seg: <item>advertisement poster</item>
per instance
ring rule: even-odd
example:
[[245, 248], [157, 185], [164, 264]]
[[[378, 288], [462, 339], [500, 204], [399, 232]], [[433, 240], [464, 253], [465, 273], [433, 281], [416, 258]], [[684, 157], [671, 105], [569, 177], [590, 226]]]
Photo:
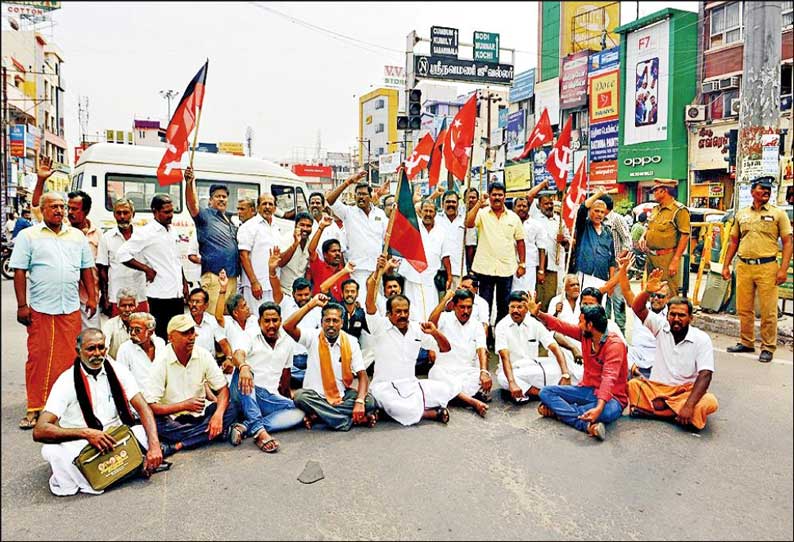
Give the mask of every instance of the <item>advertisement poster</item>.
[[579, 107], [587, 103], [587, 84], [588, 62], [589, 56], [587, 52], [583, 51], [564, 59], [562, 63], [562, 73], [560, 81], [560, 108], [565, 109], [570, 109]]
[[607, 47], [617, 46], [620, 38], [614, 31], [620, 24], [620, 2], [608, 1], [566, 1], [561, 3], [561, 54], [566, 55], [577, 51], [588, 50], [600, 50], [603, 31], [607, 32], [606, 39]]
[[24, 125], [11, 125], [9, 133], [10, 151], [11, 156], [18, 157], [25, 157], [25, 140], [26, 138]]
[[532, 175], [532, 164], [531, 161], [506, 167], [504, 173], [506, 190], [510, 191], [521, 190], [530, 188]]
[[625, 83], [626, 105], [632, 111], [626, 118], [624, 144], [629, 145], [654, 141], [662, 141], [667, 139], [667, 104], [669, 100], [668, 84], [669, 80], [669, 21], [665, 20], [628, 34], [627, 38], [626, 79]]
[[553, 179], [550, 173], [546, 169], [545, 164], [548, 157], [548, 152], [551, 148], [550, 146], [548, 147], [536, 149], [532, 163], [533, 163], [533, 179], [534, 181], [533, 185], [539, 184], [545, 180], [549, 181], [553, 185]]
[[526, 137], [525, 134], [525, 110], [520, 110], [508, 115], [506, 134], [507, 154], [507, 158], [511, 159], [520, 155], [523, 150]]
[[610, 69], [590, 74], [589, 83], [589, 95], [590, 99], [589, 116], [591, 124], [615, 120], [619, 118], [619, 69]]
[[560, 112], [559, 89], [559, 78], [557, 77], [545, 81], [537, 83], [535, 87], [535, 112], [542, 112], [544, 108], [548, 110], [549, 119], [552, 125], [557, 125], [559, 122]]
[[615, 120], [590, 125], [590, 161], [610, 161], [617, 160], [618, 148], [618, 143], [619, 121]]

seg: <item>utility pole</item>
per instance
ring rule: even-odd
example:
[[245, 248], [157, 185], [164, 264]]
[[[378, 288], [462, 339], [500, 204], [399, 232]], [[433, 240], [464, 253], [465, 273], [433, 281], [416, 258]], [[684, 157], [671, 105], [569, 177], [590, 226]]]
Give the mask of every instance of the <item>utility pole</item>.
[[246, 134], [245, 134], [248, 156], [249, 157], [253, 156], [252, 155], [252, 145], [253, 137], [254, 133], [252, 127], [248, 126], [246, 130]]
[[9, 144], [8, 140], [9, 136], [10, 124], [8, 107], [7, 82], [7, 69], [4, 65], [2, 68], [3, 99], [2, 110], [2, 138], [3, 160], [2, 184], [3, 196], [2, 225], [4, 230], [7, 217], [6, 206], [9, 206], [9, 194], [10, 172], [11, 163], [9, 153]]
[[168, 115], [166, 121], [168, 123], [170, 123], [171, 117], [171, 99], [179, 95], [179, 92], [174, 90], [169, 89], [167, 90], [160, 90], [159, 92], [160, 96], [167, 100]]
[[[774, 165], [763, 156], [762, 139], [764, 135], [778, 134], [780, 111], [781, 29], [782, 2], [778, 1], [749, 1], [741, 4], [743, 9], [743, 37], [744, 41], [742, 87], [740, 107], [736, 182], [734, 192], [734, 209], [747, 206], [750, 200], [750, 180], [761, 175], [773, 175], [777, 182], [779, 178], [778, 151], [775, 147]], [[776, 189], [771, 196], [776, 199]]]

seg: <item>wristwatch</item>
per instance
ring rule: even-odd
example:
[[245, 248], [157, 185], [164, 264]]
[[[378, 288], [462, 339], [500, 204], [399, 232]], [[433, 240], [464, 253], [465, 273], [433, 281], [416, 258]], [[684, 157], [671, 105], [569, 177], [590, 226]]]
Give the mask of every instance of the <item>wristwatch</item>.
[[526, 266], [527, 265], [523, 262], [519, 262], [518, 265], [518, 267], [525, 268]]
[[562, 373], [561, 376], [562, 379], [570, 379], [570, 374], [568, 373]]

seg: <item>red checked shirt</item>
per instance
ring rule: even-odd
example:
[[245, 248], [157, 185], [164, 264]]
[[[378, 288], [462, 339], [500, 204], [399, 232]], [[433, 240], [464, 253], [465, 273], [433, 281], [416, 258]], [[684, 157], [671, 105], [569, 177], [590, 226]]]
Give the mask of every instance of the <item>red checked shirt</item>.
[[607, 402], [614, 398], [624, 407], [628, 405], [627, 388], [627, 348], [624, 342], [615, 334], [611, 332], [603, 335], [595, 355], [592, 351], [592, 339], [584, 337], [578, 326], [564, 322], [550, 315], [543, 313], [539, 313], [539, 318], [550, 331], [557, 331], [582, 342], [582, 353], [584, 365], [584, 374], [579, 386], [594, 387], [596, 397]]

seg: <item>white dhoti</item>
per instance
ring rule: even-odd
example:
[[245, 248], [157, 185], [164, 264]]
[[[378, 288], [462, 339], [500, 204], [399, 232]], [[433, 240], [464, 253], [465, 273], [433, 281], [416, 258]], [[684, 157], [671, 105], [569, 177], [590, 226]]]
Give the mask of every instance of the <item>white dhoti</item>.
[[525, 274], [520, 278], [514, 275], [511, 289], [515, 291], [519, 290], [530, 293], [535, 294], [536, 288], [536, 269], [533, 265], [532, 269], [528, 267]]
[[444, 382], [429, 380], [419, 380], [415, 378], [386, 382], [376, 382], [371, 385], [370, 391], [377, 402], [391, 418], [405, 426], [416, 424], [421, 420], [425, 410], [431, 408], [446, 407], [450, 399], [454, 396], [451, 389]]
[[453, 398], [462, 393], [471, 397], [477, 393], [480, 389], [480, 370], [478, 367], [444, 363], [439, 359], [428, 373], [428, 380], [432, 380], [442, 382], [448, 386]]
[[438, 293], [434, 286], [406, 280], [404, 294], [410, 301], [410, 320], [420, 322], [425, 322], [432, 311], [439, 303]]
[[[241, 292], [249, 307], [251, 313], [258, 316], [258, 310], [260, 305], [266, 301], [273, 301], [273, 294], [272, 290], [263, 290], [261, 299], [256, 299], [253, 294], [250, 286], [241, 286]], [[214, 314], [215, 307], [211, 307], [207, 310]]]
[[82, 329], [84, 330], [88, 328], [101, 328], [100, 321], [100, 311], [98, 307], [97, 308], [94, 315], [90, 318], [87, 315], [86, 310], [86, 306], [84, 303], [80, 303], [80, 309]]
[[[512, 365], [514, 380], [525, 395], [531, 386], [539, 390], [546, 386], [558, 384], [562, 373], [555, 357], [543, 357], [532, 360], [528, 360], [521, 363]], [[574, 364], [572, 357], [568, 367], [572, 384], [577, 384], [583, 376], [583, 366]], [[499, 387], [509, 391], [509, 385], [500, 363], [496, 376]]]
[[[80, 491], [90, 494], [100, 494], [104, 492], [94, 490], [73, 462], [80, 452], [89, 442], [84, 439], [54, 444], [46, 444], [42, 446], [42, 457], [50, 463], [52, 474], [49, 480], [50, 491], [57, 496], [68, 496], [76, 494]], [[136, 425], [131, 428], [142, 447], [147, 448], [149, 443], [142, 425]]]

